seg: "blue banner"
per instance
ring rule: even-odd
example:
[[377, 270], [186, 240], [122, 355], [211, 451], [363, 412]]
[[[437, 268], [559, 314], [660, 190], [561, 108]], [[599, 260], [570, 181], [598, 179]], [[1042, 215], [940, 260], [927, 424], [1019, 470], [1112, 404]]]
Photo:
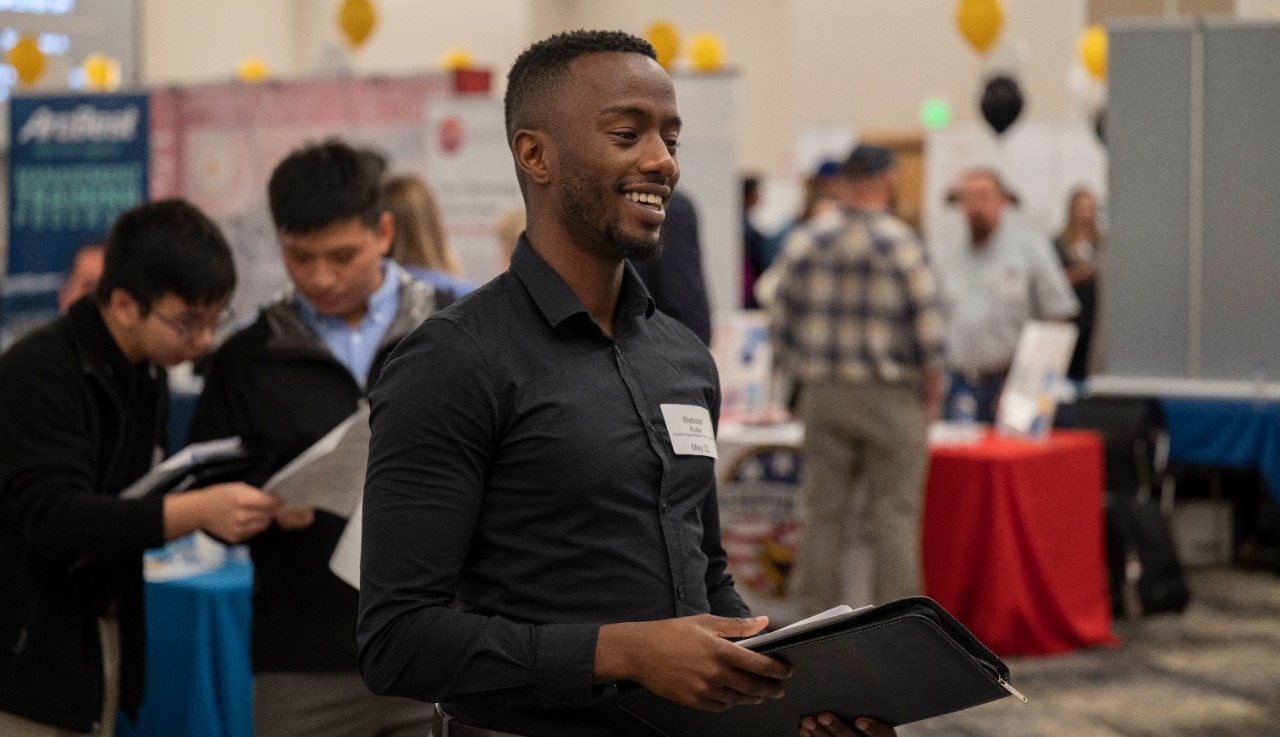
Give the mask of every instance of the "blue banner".
[[9, 236], [7, 266], [0, 303], [0, 346], [7, 347], [12, 341], [56, 316], [58, 288], [65, 278], [75, 251], [86, 243], [101, 242], [114, 219], [122, 211], [145, 200], [148, 192], [148, 101], [146, 95], [59, 95], [55, 96], [16, 96], [10, 100]]

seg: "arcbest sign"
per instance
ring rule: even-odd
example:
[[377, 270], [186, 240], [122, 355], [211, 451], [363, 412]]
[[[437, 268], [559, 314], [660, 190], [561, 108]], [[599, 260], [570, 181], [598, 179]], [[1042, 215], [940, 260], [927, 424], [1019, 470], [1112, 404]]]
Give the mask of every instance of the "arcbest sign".
[[0, 287], [0, 347], [7, 347], [13, 340], [56, 316], [56, 294], [77, 249], [90, 242], [100, 242], [118, 213], [146, 199], [148, 191], [148, 99], [141, 95], [68, 95], [13, 98], [10, 104], [9, 232], [6, 277]]

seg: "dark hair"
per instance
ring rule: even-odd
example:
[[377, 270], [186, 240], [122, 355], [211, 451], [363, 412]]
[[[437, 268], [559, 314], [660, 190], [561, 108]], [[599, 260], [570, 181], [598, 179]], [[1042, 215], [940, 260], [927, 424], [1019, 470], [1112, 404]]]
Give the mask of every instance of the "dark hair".
[[268, 186], [269, 205], [276, 228], [287, 233], [306, 233], [318, 230], [332, 223], [358, 217], [370, 228], [375, 227], [384, 210], [381, 183], [387, 167], [385, 157], [372, 150], [352, 147], [338, 138], [332, 138], [318, 144], [309, 144], [292, 152], [273, 171]]
[[144, 314], [148, 312], [153, 302], [170, 292], [189, 304], [208, 305], [229, 297], [236, 283], [235, 267], [228, 243], [215, 223], [188, 202], [176, 198], [144, 203], [127, 210], [119, 215], [106, 236], [103, 273], [96, 291], [96, 299], [101, 304], [108, 304], [113, 289], [124, 289], [139, 303]]
[[517, 130], [535, 125], [543, 110], [543, 103], [555, 97], [557, 83], [572, 61], [584, 55], [610, 52], [637, 53], [656, 60], [656, 52], [647, 41], [621, 31], [596, 31], [578, 30], [553, 35], [532, 45], [518, 56], [508, 74], [504, 105], [506, 132], [509, 144]]
[[744, 200], [754, 196], [758, 195], [761, 181], [759, 176], [755, 175], [746, 175], [741, 178], [742, 190], [742, 195]]

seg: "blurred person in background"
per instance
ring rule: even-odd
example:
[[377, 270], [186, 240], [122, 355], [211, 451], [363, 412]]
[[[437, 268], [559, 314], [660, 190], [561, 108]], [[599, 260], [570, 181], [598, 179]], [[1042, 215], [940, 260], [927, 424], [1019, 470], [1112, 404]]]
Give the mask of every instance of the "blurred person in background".
[[[381, 154], [333, 139], [295, 149], [274, 170], [268, 184], [269, 205], [289, 283], [277, 300], [262, 309], [253, 323], [233, 335], [214, 353], [191, 425], [192, 441], [237, 436], [267, 457], [261, 467], [246, 472], [245, 480], [261, 484], [358, 410], [396, 343], [453, 295], [414, 279], [387, 256], [395, 227], [381, 190], [386, 163]], [[378, 697], [368, 691], [357, 672], [356, 633], [358, 591], [333, 573], [328, 564], [349, 520], [326, 510], [296, 507], [283, 510], [272, 525], [248, 542], [254, 565], [252, 648], [254, 732], [259, 737], [428, 735], [431, 710], [411, 699]]]
[[58, 308], [60, 314], [65, 314], [71, 305], [80, 298], [94, 293], [103, 271], [104, 263], [104, 245], [95, 242], [83, 245], [73, 254], [70, 270], [58, 292]]
[[1101, 257], [1104, 239], [1097, 222], [1098, 209], [1096, 196], [1088, 189], [1081, 187], [1073, 190], [1068, 197], [1068, 212], [1066, 224], [1054, 243], [1068, 280], [1080, 304], [1080, 309], [1074, 320], [1078, 328], [1078, 337], [1067, 373], [1069, 378], [1082, 382], [1088, 376], [1093, 332], [1096, 321]]
[[118, 709], [133, 719], [144, 697], [145, 638], [143, 552], [200, 529], [227, 542], [240, 542], [268, 525], [281, 500], [242, 483], [218, 484], [187, 492], [120, 498], [122, 491], [148, 471], [167, 446], [168, 393], [165, 369], [195, 358], [207, 350], [223, 320], [236, 279], [230, 248], [215, 224], [186, 201], [166, 200], [142, 204], [119, 215], [105, 240], [103, 273], [94, 296], [73, 302], [65, 315], [18, 341], [0, 360], [0, 617], [0, 735], [11, 737], [113, 733]]
[[766, 236], [752, 222], [752, 212], [760, 202], [760, 180], [758, 176], [750, 175], [742, 178], [742, 210], [741, 214], [742, 232], [742, 303], [745, 308], [753, 309], [759, 306], [754, 293], [755, 281], [768, 267]]
[[939, 244], [934, 257], [947, 319], [946, 351], [950, 382], [944, 407], [949, 419], [955, 419], [955, 396], [968, 392], [977, 402], [976, 420], [993, 423], [998, 401], [1013, 360], [1023, 326], [1031, 320], [1069, 320], [1080, 310], [1048, 238], [1015, 222], [1008, 212], [1012, 197], [997, 172], [986, 167], [965, 171], [952, 200], [961, 207], [968, 229], [961, 240]]
[[498, 271], [502, 272], [508, 270], [510, 263], [510, 259], [520, 235], [524, 232], [526, 224], [526, 214], [523, 206], [514, 206], [506, 209], [499, 214], [494, 225], [495, 237], [499, 245], [498, 264]]
[[843, 552], [854, 542], [846, 525], [850, 505], [865, 506], [874, 557], [873, 602], [878, 604], [923, 593], [920, 530], [925, 475], [928, 459], [927, 424], [939, 414], [943, 355], [944, 325], [935, 274], [919, 237], [890, 211], [895, 189], [893, 157], [888, 148], [866, 144], [854, 147], [843, 168], [844, 184], [837, 188], [842, 208], [839, 225], [822, 231], [799, 229], [787, 247], [769, 317], [776, 362], [799, 384], [799, 414], [806, 427], [802, 449], [805, 471], [801, 506], [801, 535], [796, 558], [795, 596], [804, 615], [816, 614], [843, 603]]
[[426, 182], [418, 175], [404, 174], [390, 177], [383, 183], [383, 195], [386, 209], [391, 213], [395, 225], [390, 252], [390, 257], [416, 279], [450, 291], [458, 297], [473, 290], [476, 285], [460, 277], [461, 267], [456, 256], [448, 246], [441, 215], [434, 196]]
[[691, 329], [705, 345], [710, 345], [712, 330], [710, 309], [703, 269], [696, 207], [691, 199], [679, 191], [673, 191], [661, 230], [662, 248], [660, 253], [652, 258], [632, 261], [633, 266], [649, 291], [656, 307]]

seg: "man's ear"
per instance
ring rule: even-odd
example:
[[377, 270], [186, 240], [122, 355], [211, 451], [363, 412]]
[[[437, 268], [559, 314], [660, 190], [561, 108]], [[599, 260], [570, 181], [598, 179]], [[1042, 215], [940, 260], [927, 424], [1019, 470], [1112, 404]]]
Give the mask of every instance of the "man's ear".
[[141, 305], [129, 292], [122, 288], [118, 287], [111, 290], [107, 304], [107, 309], [112, 315], [116, 323], [122, 325], [130, 325], [144, 317]]
[[529, 181], [539, 184], [546, 184], [550, 180], [551, 158], [551, 141], [544, 132], [520, 128], [515, 134], [512, 141], [512, 150], [517, 167]]

